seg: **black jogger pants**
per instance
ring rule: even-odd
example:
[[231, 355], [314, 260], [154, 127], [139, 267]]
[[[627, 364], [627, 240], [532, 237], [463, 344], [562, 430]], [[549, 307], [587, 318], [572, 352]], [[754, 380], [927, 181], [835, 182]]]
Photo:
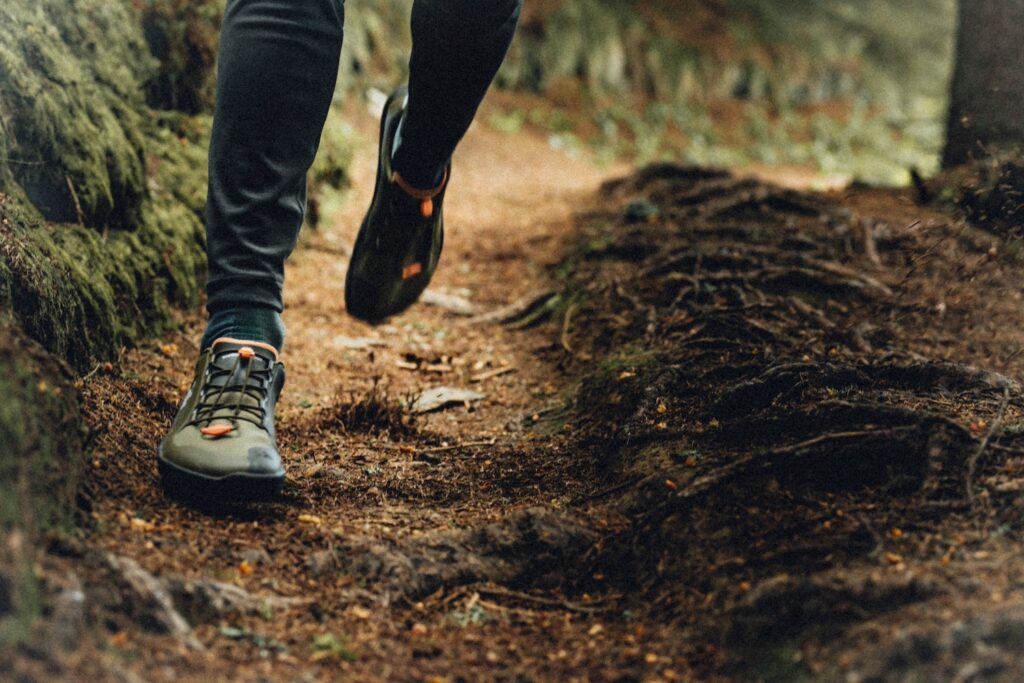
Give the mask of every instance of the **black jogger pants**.
[[[343, 35], [344, 0], [229, 0], [221, 34], [216, 105], [209, 159], [209, 189], [206, 214], [209, 267], [207, 290], [210, 313], [237, 307], [263, 307], [281, 312], [285, 261], [295, 245], [305, 209], [305, 176], [314, 158], [334, 90]], [[414, 186], [431, 187], [468, 128], [509, 47], [523, 0], [415, 0], [412, 11], [413, 46], [410, 61], [409, 102], [393, 166]]]

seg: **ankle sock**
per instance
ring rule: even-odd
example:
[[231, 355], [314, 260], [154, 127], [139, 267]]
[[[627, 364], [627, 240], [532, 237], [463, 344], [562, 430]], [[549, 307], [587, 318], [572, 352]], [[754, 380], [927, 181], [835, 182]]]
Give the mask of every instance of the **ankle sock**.
[[404, 115], [398, 125], [393, 141], [391, 152], [392, 166], [409, 185], [420, 190], [427, 190], [438, 187], [445, 180], [445, 168], [419, 168], [409, 160], [405, 160], [408, 167], [397, 168], [396, 161], [400, 163], [402, 159], [399, 150], [401, 146], [403, 125], [405, 120]]
[[209, 320], [201, 341], [200, 350], [204, 351], [210, 347], [216, 339], [226, 337], [269, 344], [282, 353], [285, 336], [285, 330], [281, 314], [275, 310], [264, 308], [232, 308], [218, 311], [210, 314]]

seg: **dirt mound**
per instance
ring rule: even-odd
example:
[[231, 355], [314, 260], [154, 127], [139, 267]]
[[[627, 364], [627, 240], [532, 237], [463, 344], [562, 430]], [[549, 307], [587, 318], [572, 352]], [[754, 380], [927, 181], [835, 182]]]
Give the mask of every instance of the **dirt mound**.
[[[923, 305], [907, 297], [907, 258], [925, 246], [908, 233], [877, 234], [875, 225], [825, 197], [799, 193], [702, 169], [661, 166], [603, 188], [609, 204], [582, 221], [586, 241], [578, 250], [561, 337], [570, 367], [585, 367], [573, 419], [580, 448], [591, 453], [613, 494], [604, 501], [632, 521], [631, 528], [605, 547], [604, 570], [624, 587], [634, 586], [668, 618], [685, 621], [730, 653], [704, 662], [712, 667], [753, 666], [753, 674], [770, 677], [762, 664], [797, 644], [830, 643], [850, 626], [948, 590], [927, 565], [947, 566], [964, 552], [938, 540], [973, 528], [995, 529], [1016, 519], [1014, 472], [1024, 447], [1016, 432], [1024, 410], [1017, 383], [1001, 375], [925, 355], [914, 342], [930, 335], [910, 313]], [[952, 277], [961, 264], [934, 259], [928, 267]], [[960, 230], [947, 224], [946, 241], [955, 241]]]

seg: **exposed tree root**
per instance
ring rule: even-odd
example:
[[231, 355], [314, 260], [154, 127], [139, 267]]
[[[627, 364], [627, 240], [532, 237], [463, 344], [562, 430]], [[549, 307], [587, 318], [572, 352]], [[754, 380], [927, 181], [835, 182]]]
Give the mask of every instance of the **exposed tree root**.
[[443, 589], [450, 589], [476, 582], [490, 582], [515, 587], [529, 587], [558, 584], [574, 572], [573, 568], [578, 559], [598, 541], [599, 536], [577, 516], [541, 509], [527, 509], [512, 514], [496, 522], [477, 528], [433, 532], [406, 538], [396, 543], [375, 539], [349, 538], [342, 541], [334, 552], [337, 569], [350, 574], [387, 600], [402, 596], [417, 599]]

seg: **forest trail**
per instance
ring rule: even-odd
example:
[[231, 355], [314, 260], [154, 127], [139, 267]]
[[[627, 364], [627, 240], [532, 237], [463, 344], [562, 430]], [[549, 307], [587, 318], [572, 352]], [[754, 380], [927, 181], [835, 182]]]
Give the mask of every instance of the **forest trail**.
[[[131, 351], [81, 381], [94, 446], [77, 538], [54, 538], [41, 570], [50, 594], [87, 596], [84, 620], [57, 598], [50, 641], [84, 622], [90, 627], [60, 669], [74, 680], [272, 681], [369, 680], [861, 681], [940, 680], [986, 670], [986, 680], [1020, 680], [1017, 634], [1024, 628], [1024, 579], [1019, 492], [1024, 490], [1024, 403], [1017, 380], [1024, 369], [1019, 248], [916, 203], [911, 192], [858, 188], [817, 195], [709, 169], [657, 165], [617, 181], [629, 168], [602, 170], [555, 150], [539, 135], [474, 128], [457, 155], [448, 203], [446, 251], [432, 290], [442, 295], [379, 327], [364, 325], [346, 316], [341, 289], [348, 250], [367, 201], [374, 170], [375, 121], [362, 112], [349, 116], [358, 135], [352, 194], [334, 225], [305, 233], [286, 273], [288, 383], [278, 409], [279, 440], [289, 476], [281, 499], [263, 504], [190, 508], [165, 497], [156, 478], [155, 448], [190, 381], [202, 321], [190, 315], [179, 332]], [[484, 397], [412, 418], [402, 407], [425, 390], [441, 387], [478, 391]], [[44, 679], [46, 666], [29, 658], [24, 671]], [[515, 301], [538, 305], [488, 318]]]
[[[330, 555], [341, 538], [385, 545], [429, 531], [485, 524], [521, 508], [566, 504], [582, 492], [570, 458], [557, 458], [558, 440], [531, 433], [529, 418], [556, 403], [565, 383], [537, 352], [551, 345], [550, 335], [484, 323], [425, 302], [378, 328], [346, 316], [342, 294], [347, 252], [372, 192], [376, 121], [359, 111], [350, 117], [358, 131], [351, 194], [334, 225], [306, 231], [288, 265], [285, 312], [287, 385], [278, 407], [279, 440], [289, 477], [281, 502], [222, 510], [193, 511], [164, 497], [156, 478], [154, 449], [190, 380], [201, 324], [196, 316], [185, 320], [185, 331], [127, 353], [116, 369], [99, 372], [85, 387], [92, 427], [98, 430], [86, 522], [86, 546], [135, 560], [156, 578], [171, 575], [232, 583], [254, 594], [298, 599], [301, 605], [212, 618], [194, 630], [205, 651], [186, 651], [179, 638], [150, 636], [127, 620], [99, 639], [98, 659], [82, 658], [83, 672], [132, 670], [145, 680], [382, 680], [448, 680], [454, 672], [476, 679], [514, 671], [568, 681], [581, 659], [599, 655], [587, 634], [598, 622], [587, 607], [563, 608], [559, 597], [518, 600], [496, 585], [493, 590], [448, 590], [410, 600], [357, 585]], [[558, 263], [573, 214], [611, 173], [552, 150], [540, 136], [506, 135], [475, 125], [457, 154], [446, 211], [446, 250], [431, 290], [459, 297], [481, 315], [551, 288], [547, 267]], [[408, 428], [396, 402], [438, 385], [483, 393], [483, 400], [421, 416]]]

